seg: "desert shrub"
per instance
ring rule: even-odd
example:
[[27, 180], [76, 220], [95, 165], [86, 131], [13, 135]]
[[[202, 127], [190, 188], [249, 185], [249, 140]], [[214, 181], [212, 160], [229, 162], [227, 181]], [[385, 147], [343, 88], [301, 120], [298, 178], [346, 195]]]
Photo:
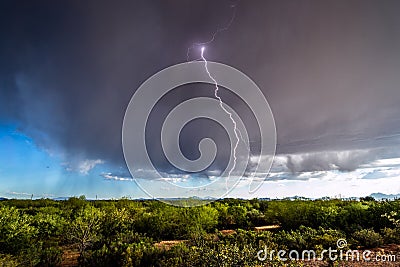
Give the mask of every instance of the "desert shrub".
[[368, 213], [369, 206], [364, 203], [360, 202], [348, 202], [341, 208], [336, 217], [336, 221], [334, 225], [339, 227], [348, 234], [352, 233], [363, 228], [363, 226], [368, 225], [370, 220], [369, 215], [369, 211]]
[[0, 254], [0, 266], [3, 267], [11, 267], [20, 266], [20, 263], [16, 257], [8, 254]]
[[62, 258], [62, 249], [57, 246], [53, 244], [53, 246], [45, 245], [41, 242], [37, 242], [37, 243], [22, 251], [18, 257], [21, 264], [21, 266], [38, 266], [45, 267], [60, 266]]
[[53, 266], [59, 266], [61, 263], [62, 259], [62, 255], [63, 253], [61, 249], [57, 247], [49, 247], [42, 249], [42, 250], [39, 256], [40, 259], [39, 266], [44, 266], [48, 267]]
[[34, 227], [30, 225], [30, 220], [29, 216], [25, 214], [21, 214], [16, 208], [4, 206], [0, 208], [0, 252], [10, 253], [16, 255], [22, 250], [29, 247], [31, 244], [33, 239], [37, 233], [37, 231]]
[[400, 214], [396, 213], [398, 212], [392, 211], [388, 214], [389, 213], [385, 213], [382, 217], [387, 218], [396, 228], [400, 228]]
[[331, 229], [327, 229], [319, 228], [318, 233], [314, 239], [312, 243], [316, 246], [315, 247], [319, 246], [325, 249], [331, 248], [334, 249], [337, 247], [337, 243], [338, 239], [345, 239], [345, 237], [346, 237], [344, 233], [338, 230]]
[[379, 246], [383, 244], [383, 239], [380, 234], [376, 232], [372, 229], [363, 229], [355, 232], [354, 232], [352, 236], [357, 243], [361, 246], [367, 248], [374, 248]]
[[100, 240], [101, 236], [100, 232], [101, 226], [102, 221], [104, 216], [104, 212], [92, 206], [88, 205], [80, 209], [76, 214], [75, 218], [69, 226], [69, 238], [72, 243], [77, 245], [80, 253], [80, 259], [83, 263], [86, 258], [86, 253], [87, 248], [91, 247], [96, 241]]
[[145, 262], [149, 263], [149, 259], [157, 260], [158, 256], [156, 255], [157, 249], [153, 246], [154, 242], [152, 239], [132, 231], [125, 231], [109, 237], [107, 239], [97, 243], [93, 246], [91, 250], [86, 253], [86, 261], [84, 265], [89, 266], [148, 266], [141, 263]]
[[293, 249], [299, 251], [307, 249], [311, 249], [313, 245], [314, 244], [318, 234], [318, 231], [309, 227], [301, 226], [298, 230], [294, 230], [288, 231], [283, 230], [276, 234], [276, 236], [278, 243], [282, 246], [284, 246], [291, 250]]
[[102, 221], [102, 226], [100, 230], [100, 231], [102, 235], [103, 236], [108, 238], [119, 233], [126, 231], [128, 231], [130, 227], [130, 214], [127, 209], [123, 208], [114, 208], [113, 206], [113, 208], [106, 211]]
[[400, 231], [399, 229], [385, 228], [383, 230], [382, 228], [382, 233], [383, 239], [386, 244], [394, 243], [399, 244], [400, 242]]
[[32, 225], [36, 228], [38, 233], [38, 237], [43, 240], [44, 239], [54, 238], [59, 236], [63, 234], [64, 229], [66, 225], [66, 220], [60, 215], [56, 213], [47, 213], [46, 210], [42, 210], [32, 217]]

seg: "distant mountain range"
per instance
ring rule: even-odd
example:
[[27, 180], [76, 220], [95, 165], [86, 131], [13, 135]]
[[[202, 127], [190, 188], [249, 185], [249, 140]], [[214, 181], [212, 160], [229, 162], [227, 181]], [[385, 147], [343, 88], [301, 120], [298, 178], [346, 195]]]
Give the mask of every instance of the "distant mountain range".
[[67, 200], [71, 197], [58, 197], [56, 198], [52, 198], [52, 200], [60, 201], [65, 200]]
[[386, 199], [391, 200], [396, 199], [400, 199], [400, 194], [390, 194], [378, 193], [374, 193], [369, 196], [372, 197], [377, 200], [381, 200]]

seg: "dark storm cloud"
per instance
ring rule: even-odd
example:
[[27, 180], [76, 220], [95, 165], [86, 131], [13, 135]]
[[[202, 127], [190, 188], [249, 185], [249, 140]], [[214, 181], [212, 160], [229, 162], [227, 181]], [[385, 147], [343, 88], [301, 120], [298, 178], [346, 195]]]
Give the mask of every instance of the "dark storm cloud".
[[360, 150], [362, 151], [335, 151], [323, 152], [309, 153], [298, 155], [288, 155], [286, 164], [289, 170], [293, 173], [303, 172], [318, 171], [328, 170], [353, 171], [358, 168], [361, 164], [366, 163], [373, 161], [376, 157], [375, 151], [373, 152]]
[[[59, 147], [72, 157], [78, 155], [84, 158], [101, 159], [123, 166], [121, 143], [121, 126], [125, 109], [135, 89], [147, 78], [163, 68], [186, 60], [186, 50], [192, 43], [207, 40], [215, 29], [230, 19], [232, 1], [120, 1], [111, 3], [107, 1], [9, 1], [0, 3], [0, 119], [20, 121], [22, 130], [34, 137], [37, 142], [47, 147]], [[400, 3], [396, 1], [241, 1], [238, 6], [235, 20], [229, 30], [219, 35], [207, 51], [207, 57], [211, 60], [227, 63], [243, 71], [257, 83], [268, 99], [276, 120], [278, 136], [278, 153], [299, 153], [333, 151], [344, 149], [372, 149], [397, 143], [397, 138], [379, 139], [400, 132], [399, 114], [400, 108], [400, 54], [397, 49], [400, 45]], [[329, 156], [318, 158], [305, 158], [292, 164], [296, 170], [309, 170], [308, 166], [328, 167], [331, 162], [341, 164], [343, 169], [353, 169], [370, 157], [354, 160], [350, 157], [343, 162]], [[192, 134], [204, 136], [206, 130], [196, 129]], [[227, 102], [236, 103], [235, 98], [224, 95]]]
[[[196, 34], [188, 30], [192, 27], [197, 29], [196, 33], [201, 37], [217, 25], [218, 11], [229, 10], [229, 2], [215, 6], [216, 14], [209, 11], [215, 5], [202, 5], [185, 1], [168, 6], [164, 1], [150, 2], [121, 1], [114, 5], [106, 1], [80, 2], [67, 1], [58, 3], [50, 1], [33, 3], [28, 1], [17, 3], [3, 3], [1, 10], [2, 14], [1, 49], [1, 105], [2, 116], [22, 121], [22, 129], [44, 145], [59, 145], [73, 156], [81, 154], [91, 158], [104, 158], [110, 161], [122, 163], [121, 144], [121, 125], [125, 109], [135, 89], [146, 79], [157, 71], [169, 65], [186, 60], [186, 49]], [[200, 21], [207, 13], [212, 14], [201, 25]], [[43, 131], [47, 136], [37, 134]]]

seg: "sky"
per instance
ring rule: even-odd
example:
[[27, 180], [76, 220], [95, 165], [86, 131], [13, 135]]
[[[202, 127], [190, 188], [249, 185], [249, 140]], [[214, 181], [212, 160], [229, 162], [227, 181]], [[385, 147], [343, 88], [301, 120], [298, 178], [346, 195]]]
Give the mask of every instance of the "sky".
[[[400, 52], [400, 3], [395, 0], [371, 1], [367, 0], [297, 1], [280, 0], [270, 1], [184, 1], [39, 1], [1, 1], [0, 6], [0, 196], [20, 198], [78, 196], [83, 194], [90, 198], [148, 197], [132, 179], [146, 179], [146, 175], [133, 177], [128, 170], [123, 156], [121, 135], [123, 118], [130, 99], [140, 85], [152, 75], [169, 66], [188, 61], [187, 49], [195, 43], [208, 41], [217, 30], [229, 25], [228, 30], [220, 31], [206, 48], [206, 59], [233, 66], [248, 75], [259, 87], [268, 101], [274, 116], [277, 135], [276, 156], [270, 173], [260, 189], [254, 195], [247, 192], [248, 179], [244, 179], [229, 195], [233, 197], [266, 197], [277, 198], [293, 196], [318, 197], [331, 196], [356, 197], [378, 192], [389, 194], [400, 194]], [[218, 148], [217, 158], [209, 169], [199, 174], [185, 174], [174, 169], [162, 153], [160, 134], [162, 122], [170, 110], [182, 101], [199, 96], [213, 97], [213, 86], [192, 84], [178, 88], [159, 101], [148, 123], [148, 147], [152, 162], [162, 174], [172, 179], [213, 180], [227, 164], [230, 154], [230, 146], [225, 132], [218, 124], [205, 120], [196, 121], [184, 129], [180, 141], [181, 150], [189, 158], [194, 159], [199, 156], [198, 141], [205, 137], [213, 138]], [[221, 99], [236, 111], [245, 123], [254, 148], [251, 153], [257, 156], [258, 133], [252, 115], [240, 99], [221, 87]], [[199, 58], [201, 52], [194, 48], [189, 55], [189, 61]]]

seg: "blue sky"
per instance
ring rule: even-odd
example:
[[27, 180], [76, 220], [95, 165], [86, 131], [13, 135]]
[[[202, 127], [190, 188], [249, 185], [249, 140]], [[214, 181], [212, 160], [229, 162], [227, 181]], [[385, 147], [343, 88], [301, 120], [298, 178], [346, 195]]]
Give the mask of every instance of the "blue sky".
[[146, 196], [143, 192], [139, 190], [133, 181], [121, 181], [117, 182], [108, 180], [103, 177], [110, 169], [106, 164], [97, 164], [93, 166], [71, 169], [67, 162], [63, 161], [63, 155], [55, 151], [51, 152], [43, 147], [38, 146], [34, 141], [23, 133], [17, 130], [17, 125], [13, 124], [0, 124], [0, 195], [4, 197], [17, 198], [30, 198], [33, 193], [34, 198], [50, 197], [48, 198], [86, 195], [89, 198], [106, 198], [127, 197], [138, 198]]

